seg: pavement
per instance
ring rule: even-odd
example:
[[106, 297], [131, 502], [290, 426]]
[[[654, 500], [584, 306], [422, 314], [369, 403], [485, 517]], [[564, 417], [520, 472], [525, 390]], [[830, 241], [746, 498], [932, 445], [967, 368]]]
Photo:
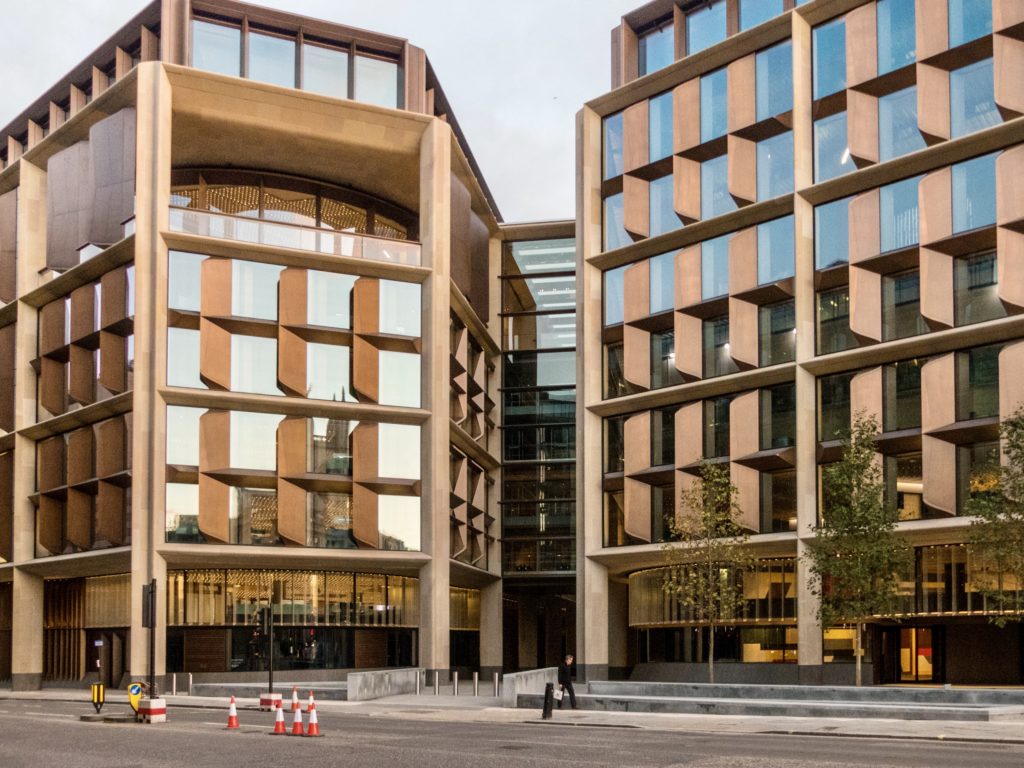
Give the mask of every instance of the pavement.
[[[643, 713], [555, 709], [551, 720], [542, 720], [540, 710], [502, 708], [498, 698], [487, 696], [473, 697], [471, 689], [454, 697], [449, 686], [439, 696], [427, 691], [419, 695], [411, 694], [364, 702], [317, 701], [317, 712], [356, 715], [376, 718], [439, 723], [518, 724], [542, 725], [556, 729], [567, 728], [638, 729], [682, 734], [787, 735], [935, 741], [1024, 745], [1024, 722], [914, 721], [874, 718], [752, 716]], [[0, 701], [53, 702], [82, 702], [84, 713], [91, 710], [89, 690], [51, 688], [33, 692], [17, 692], [0, 688]], [[165, 696], [172, 721], [175, 708], [219, 710], [226, 721], [228, 701], [222, 697]], [[245, 697], [236, 700], [242, 724], [272, 725], [272, 714], [258, 712], [258, 699]], [[108, 690], [106, 696], [108, 704], [119, 705], [128, 702], [125, 692]], [[309, 689], [303, 688], [300, 692], [304, 703]]]

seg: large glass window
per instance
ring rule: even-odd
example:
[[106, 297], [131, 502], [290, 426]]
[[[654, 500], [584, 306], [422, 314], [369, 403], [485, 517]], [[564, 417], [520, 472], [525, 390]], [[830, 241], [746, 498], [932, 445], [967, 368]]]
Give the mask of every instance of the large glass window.
[[294, 40], [272, 35], [250, 32], [248, 39], [248, 48], [249, 62], [248, 75], [250, 79], [284, 87], [295, 88], [296, 63], [295, 44]]
[[[386, 280], [381, 280], [379, 284], [380, 295], [379, 318], [380, 333], [417, 337], [421, 336], [421, 288], [420, 284]], [[575, 293], [573, 289], [571, 306], [575, 305]]]
[[241, 76], [241, 29], [235, 27], [194, 19], [192, 23], [192, 66], [198, 69], [231, 76]]
[[842, 17], [833, 21], [813, 28], [813, 98], [819, 99], [846, 88], [846, 47], [845, 22]]
[[730, 354], [729, 335], [729, 317], [725, 316], [703, 321], [703, 378], [710, 378], [733, 373], [739, 370]]
[[378, 354], [379, 366], [379, 395], [378, 400], [381, 405], [388, 405], [418, 408], [421, 403], [421, 372], [420, 355], [413, 353], [380, 350]]
[[688, 13], [686, 17], [687, 54], [692, 55], [724, 40], [727, 35], [727, 21], [726, 0], [718, 0]]
[[761, 474], [762, 486], [762, 493], [761, 497], [762, 509], [761, 533], [771, 533], [795, 531], [797, 526], [796, 507], [796, 473], [793, 469], [773, 472], [765, 472]]
[[638, 50], [639, 54], [639, 75], [643, 76], [661, 69], [671, 64], [675, 60], [673, 24], [671, 19], [657, 28], [640, 35]]
[[230, 415], [230, 469], [264, 470], [275, 471], [277, 464], [277, 427], [283, 416], [272, 414], [232, 411]]
[[[544, 276], [520, 278], [506, 278], [503, 305], [503, 312], [530, 312], [559, 310], [563, 311], [574, 310], [576, 294], [574, 275], [562, 275], [560, 276]], [[416, 305], [418, 311], [419, 300], [417, 298]], [[406, 323], [406, 327], [413, 327], [410, 323]], [[418, 334], [418, 320], [416, 325]]]
[[651, 390], [683, 383], [682, 376], [675, 366], [675, 336], [673, 330], [661, 332], [655, 332], [650, 335]]
[[421, 523], [420, 498], [415, 496], [398, 496], [380, 494], [378, 500], [379, 549], [390, 551], [418, 551], [421, 547]]
[[197, 467], [199, 463], [199, 423], [201, 416], [205, 413], [205, 409], [171, 406], [167, 406], [166, 438], [166, 464], [181, 467]]
[[727, 295], [729, 291], [729, 243], [732, 235], [726, 235], [701, 243], [701, 295], [703, 301]]
[[883, 432], [889, 432], [917, 428], [921, 426], [921, 372], [922, 360], [912, 359], [886, 365], [883, 369]]
[[650, 99], [648, 104], [649, 116], [649, 162], [655, 162], [673, 154], [673, 91], [668, 91]]
[[1002, 120], [994, 99], [994, 77], [993, 62], [991, 58], [951, 71], [950, 78], [951, 137], [956, 138], [999, 124]]
[[231, 335], [231, 391], [236, 392], [258, 394], [278, 395], [282, 394], [277, 386], [277, 339], [238, 335]]
[[623, 322], [624, 314], [624, 277], [626, 266], [622, 266], [603, 273], [604, 289], [604, 325], [615, 325]]
[[651, 458], [651, 466], [658, 466], [673, 465], [675, 460], [675, 407], [652, 411]]
[[378, 428], [378, 472], [380, 477], [418, 480], [421, 476], [421, 467], [420, 426], [384, 423], [379, 423]]
[[885, 161], [925, 148], [925, 142], [918, 128], [917, 117], [917, 98], [916, 85], [881, 97], [878, 102], [879, 136], [879, 146], [880, 160]]
[[792, 382], [761, 390], [761, 450], [765, 450], [792, 447], [795, 443], [796, 435], [796, 386]]
[[783, 0], [739, 0], [739, 26], [741, 31], [749, 29], [781, 14], [784, 6]]
[[876, 5], [878, 65], [877, 70], [879, 76], [914, 63], [916, 46], [915, 33], [915, 0], [878, 0]]
[[794, 156], [793, 133], [788, 131], [771, 138], [763, 140], [757, 144], [757, 199], [761, 201], [792, 193], [793, 189], [793, 170]]
[[708, 459], [722, 458], [730, 455], [730, 429], [731, 399], [729, 395], [703, 401], [704, 417], [703, 458]]
[[848, 262], [849, 232], [849, 197], [815, 207], [815, 269], [825, 269]]
[[921, 451], [891, 456], [886, 456], [884, 462], [884, 477], [886, 485], [886, 496], [887, 502], [894, 504], [898, 512], [898, 519], [902, 521], [924, 519], [934, 516], [934, 512], [923, 502], [923, 464]]
[[608, 251], [623, 247], [633, 242], [624, 227], [624, 200], [622, 192], [608, 197], [604, 201], [604, 250]]
[[575, 384], [575, 352], [549, 351], [539, 352], [533, 351], [510, 353], [506, 355], [506, 361], [503, 367], [503, 384], [504, 388], [535, 387], [545, 387]]
[[604, 118], [603, 123], [603, 179], [609, 179], [621, 175], [623, 171], [623, 113], [619, 112]]
[[307, 356], [307, 398], [324, 400], [356, 402], [351, 386], [350, 359], [350, 347], [309, 342], [306, 346]]
[[168, 291], [168, 308], [181, 311], [199, 312], [201, 304], [201, 264], [208, 257], [198, 254], [170, 251], [169, 256]]
[[604, 351], [604, 371], [605, 391], [604, 396], [608, 398], [617, 397], [633, 393], [636, 388], [624, 378], [624, 348], [622, 342], [606, 344]]
[[962, 514], [966, 511], [964, 506], [968, 500], [990, 494], [997, 488], [999, 480], [1000, 452], [1000, 443], [996, 441], [987, 441], [965, 446], [958, 447], [957, 456], [958, 496], [958, 512]]
[[880, 244], [882, 253], [910, 247], [919, 243], [918, 196], [918, 188], [920, 177], [913, 177], [880, 188]]
[[723, 155], [701, 163], [701, 218], [706, 220], [735, 210], [737, 205], [728, 188], [728, 155]]
[[948, 0], [949, 38], [949, 47], [953, 48], [992, 33], [992, 0]]
[[756, 58], [756, 119], [760, 121], [791, 111], [793, 103], [792, 68], [792, 44], [789, 39], [781, 43], [757, 53]]
[[849, 322], [849, 296], [848, 287], [843, 287], [819, 293], [817, 299], [818, 336], [817, 340], [818, 354], [827, 354], [857, 347], [857, 342], [850, 329]]
[[277, 305], [278, 281], [282, 266], [237, 260], [232, 260], [232, 312], [233, 316], [270, 320], [277, 320]]
[[762, 285], [787, 279], [794, 276], [795, 262], [794, 239], [794, 217], [790, 215], [758, 225], [757, 230], [758, 283]]
[[199, 492], [199, 487], [195, 484], [167, 483], [165, 500], [166, 506], [166, 524], [165, 541], [172, 543], [201, 543], [205, 540], [198, 528]]
[[852, 172], [855, 168], [849, 149], [847, 130], [847, 112], [841, 112], [814, 122], [814, 170], [816, 182], [822, 182]]
[[172, 386], [205, 389], [206, 385], [202, 381], [200, 377], [200, 334], [198, 330], [179, 328], [169, 328], [167, 340], [167, 385]]
[[355, 91], [354, 98], [361, 102], [373, 104], [385, 107], [394, 108], [398, 107], [398, 66], [397, 62], [384, 59], [362, 56], [356, 56], [355, 63]]
[[604, 419], [605, 441], [605, 454], [604, 473], [616, 473], [624, 471], [624, 450], [625, 446], [624, 429], [625, 417], [620, 416]]
[[995, 252], [988, 252], [963, 258], [956, 259], [954, 277], [954, 303], [957, 326], [967, 325], [1006, 316], [1006, 310], [998, 294], [997, 256]]
[[964, 421], [999, 416], [999, 355], [1002, 345], [989, 345], [957, 353], [956, 363], [957, 371], [957, 421]]
[[351, 433], [358, 426], [358, 422], [345, 419], [312, 418], [308, 420], [308, 472], [316, 474], [327, 474], [348, 477], [352, 475]]
[[674, 308], [674, 280], [675, 252], [652, 257], [649, 261], [650, 279], [650, 314], [656, 314]]
[[310, 270], [307, 274], [307, 324], [342, 329], [351, 329], [351, 295], [357, 276], [338, 274]]
[[770, 366], [795, 360], [795, 313], [794, 302], [792, 300], [759, 308], [760, 354], [760, 366]]
[[338, 98], [348, 98], [348, 84], [349, 54], [345, 51], [318, 45], [303, 44], [303, 88], [308, 91]]
[[920, 313], [920, 278], [917, 270], [897, 275], [884, 276], [882, 286], [882, 304], [883, 340], [892, 340], [926, 333], [928, 328]]
[[851, 415], [850, 384], [853, 374], [845, 373], [823, 377], [818, 380], [819, 415], [818, 432], [819, 440], [826, 441], [834, 440], [849, 432], [851, 421]]
[[953, 233], [959, 233], [996, 224], [996, 202], [995, 198], [996, 176], [996, 160], [998, 152], [966, 161], [952, 166], [953, 224]]
[[723, 68], [700, 77], [700, 107], [701, 141], [707, 142], [726, 134], [728, 129], [728, 95], [727, 90], [728, 82], [727, 69]]
[[676, 214], [674, 206], [674, 178], [671, 174], [649, 182], [649, 236], [654, 237], [677, 229], [682, 226], [682, 222]]

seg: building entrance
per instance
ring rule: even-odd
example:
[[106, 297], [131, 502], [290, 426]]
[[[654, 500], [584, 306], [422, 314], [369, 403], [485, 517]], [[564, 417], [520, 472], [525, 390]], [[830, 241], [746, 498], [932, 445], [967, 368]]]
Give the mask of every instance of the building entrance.
[[945, 683], [945, 627], [939, 626], [897, 627], [884, 627], [880, 629], [879, 683], [886, 684]]

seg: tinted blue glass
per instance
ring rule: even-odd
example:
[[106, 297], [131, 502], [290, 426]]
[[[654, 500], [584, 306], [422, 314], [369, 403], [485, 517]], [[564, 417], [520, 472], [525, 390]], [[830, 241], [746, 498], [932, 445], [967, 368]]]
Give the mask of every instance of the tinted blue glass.
[[757, 200], [765, 200], [791, 193], [793, 189], [793, 172], [794, 154], [793, 135], [790, 131], [757, 143]]
[[239, 28], [206, 22], [197, 19], [192, 21], [192, 64], [195, 68], [226, 75], [240, 76], [241, 64], [241, 32]]
[[1002, 119], [994, 100], [994, 84], [993, 59], [986, 59], [950, 73], [951, 134], [954, 138], [978, 131], [1000, 123]]
[[847, 116], [844, 111], [823, 119], [814, 122], [815, 182], [821, 182], [850, 172], [855, 169], [848, 147], [847, 128]]
[[674, 61], [674, 44], [673, 25], [670, 23], [662, 28], [649, 32], [641, 37], [639, 43], [639, 72], [641, 76], [654, 72], [667, 66]]
[[673, 154], [673, 93], [670, 91], [649, 100], [649, 161], [654, 162]]
[[953, 231], [957, 233], [993, 225], [996, 220], [996, 201], [995, 197], [996, 179], [996, 158], [998, 153], [994, 153], [957, 164], [952, 167]]
[[813, 29], [813, 86], [814, 98], [818, 99], [842, 90], [846, 87], [845, 21], [841, 18]]
[[815, 207], [815, 269], [823, 269], [848, 262], [849, 227], [848, 212], [850, 197]]
[[729, 245], [732, 235], [726, 235], [701, 243], [701, 290], [702, 300], [712, 299], [728, 294], [729, 288]]
[[680, 228], [682, 224], [674, 209], [674, 177], [670, 175], [649, 182], [649, 235], [653, 237]]
[[674, 305], [674, 275], [675, 253], [667, 253], [653, 257], [649, 260], [650, 279], [650, 310], [651, 314], [673, 309]]
[[700, 81], [700, 99], [701, 141], [706, 142], [725, 135], [727, 131], [727, 71], [723, 68], [702, 77]]
[[914, 177], [880, 188], [880, 241], [882, 253], [909, 247], [919, 243], [918, 210], [918, 184], [921, 177]]
[[776, 16], [780, 15], [783, 11], [783, 0], [740, 0], [739, 11], [740, 31], [745, 30], [762, 23]]
[[878, 0], [876, 7], [877, 29], [878, 74], [882, 75], [913, 63], [915, 59], [915, 0]]
[[604, 199], [604, 250], [608, 251], [625, 246], [632, 241], [624, 227], [623, 195], [620, 193]]
[[949, 0], [949, 47], [953, 48], [991, 33], [992, 29], [991, 0]]
[[794, 217], [791, 215], [761, 224], [757, 227], [758, 284], [771, 283], [794, 276], [795, 265], [794, 234]]
[[883, 162], [926, 147], [925, 142], [918, 128], [917, 117], [917, 100], [916, 85], [897, 92], [885, 95], [879, 99], [878, 106], [879, 128], [879, 146], [880, 158]]
[[612, 325], [623, 322], [624, 314], [624, 275], [626, 266], [606, 271], [603, 275], [604, 281], [604, 325]]
[[604, 118], [603, 124], [604, 179], [609, 179], [621, 175], [623, 171], [623, 116], [621, 112]]
[[294, 40], [251, 32], [248, 39], [249, 67], [248, 75], [251, 79], [285, 87], [295, 87], [296, 58]]
[[756, 114], [759, 121], [790, 111], [793, 103], [792, 70], [792, 42], [788, 40], [758, 53], [756, 57]]
[[738, 207], [728, 190], [728, 155], [723, 155], [701, 164], [701, 218], [705, 220], [734, 210]]
[[726, 0], [719, 0], [710, 5], [691, 12], [686, 16], [687, 54], [691, 55], [707, 48], [726, 39], [727, 33]]

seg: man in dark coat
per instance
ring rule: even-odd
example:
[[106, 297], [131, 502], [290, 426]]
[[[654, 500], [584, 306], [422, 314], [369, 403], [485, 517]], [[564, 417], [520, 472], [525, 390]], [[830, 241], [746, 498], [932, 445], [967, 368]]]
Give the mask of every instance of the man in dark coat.
[[577, 704], [572, 681], [572, 667], [574, 658], [571, 654], [566, 656], [564, 662], [558, 666], [558, 682], [563, 694], [563, 698], [558, 701], [558, 708], [561, 708], [564, 701], [565, 694], [568, 694], [572, 709], [577, 709]]

